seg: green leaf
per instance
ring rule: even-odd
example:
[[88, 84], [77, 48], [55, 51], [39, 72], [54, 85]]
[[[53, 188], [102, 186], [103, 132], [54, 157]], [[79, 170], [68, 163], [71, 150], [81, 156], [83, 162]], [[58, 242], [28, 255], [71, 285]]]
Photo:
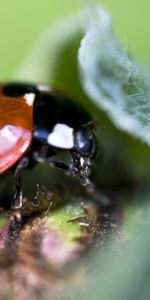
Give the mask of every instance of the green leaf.
[[112, 32], [110, 18], [106, 10], [98, 6], [91, 9], [86, 19], [86, 24], [87, 23], [85, 36], [82, 40], [78, 55], [80, 75], [83, 88], [86, 93], [96, 104], [100, 108], [106, 111], [110, 118], [117, 127], [148, 143], [150, 146], [150, 106], [149, 102], [150, 96], [150, 80], [148, 75], [144, 73], [142, 69], [133, 61], [129, 57], [126, 50], [122, 49]]

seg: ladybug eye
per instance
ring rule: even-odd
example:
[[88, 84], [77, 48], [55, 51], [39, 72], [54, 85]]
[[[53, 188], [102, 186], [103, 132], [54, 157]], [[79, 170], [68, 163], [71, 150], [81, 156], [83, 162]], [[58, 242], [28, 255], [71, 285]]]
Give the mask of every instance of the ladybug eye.
[[11, 84], [6, 84], [3, 88], [3, 93], [5, 96], [16, 97], [24, 96], [26, 94], [32, 93], [37, 94], [38, 92], [37, 88], [36, 87], [36, 86], [28, 84], [18, 83], [9, 83]]

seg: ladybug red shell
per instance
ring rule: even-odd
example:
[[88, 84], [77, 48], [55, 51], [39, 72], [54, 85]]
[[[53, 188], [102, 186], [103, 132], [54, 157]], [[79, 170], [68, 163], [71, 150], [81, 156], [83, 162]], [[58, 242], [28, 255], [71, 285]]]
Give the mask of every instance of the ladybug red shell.
[[[31, 165], [31, 161], [47, 163], [48, 164], [64, 170], [68, 175], [78, 177], [81, 183], [85, 185], [89, 183], [89, 176], [92, 164], [94, 160], [97, 146], [92, 127], [93, 121], [89, 113], [79, 105], [66, 97], [46, 86], [38, 86], [30, 84], [18, 83], [8, 83], [4, 84], [0, 84], [0, 175], [17, 163], [15, 175], [15, 186], [16, 192], [14, 198], [17, 207], [22, 205], [22, 194], [20, 180], [21, 173], [20, 170]], [[56, 155], [61, 151], [69, 152], [70, 158], [70, 162], [60, 161]]]
[[25, 95], [24, 97], [20, 96], [12, 97], [5, 95], [3, 92], [4, 85], [1, 84], [0, 87], [0, 174], [7, 170], [20, 159], [30, 146], [32, 140], [33, 124], [33, 106], [35, 95], [31, 94]]

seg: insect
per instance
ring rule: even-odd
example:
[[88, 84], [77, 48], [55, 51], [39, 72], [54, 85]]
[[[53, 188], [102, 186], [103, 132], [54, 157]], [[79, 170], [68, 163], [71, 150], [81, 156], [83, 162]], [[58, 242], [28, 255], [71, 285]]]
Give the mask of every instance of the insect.
[[[16, 209], [21, 208], [23, 196], [21, 181], [23, 169], [40, 162], [45, 163], [51, 166], [64, 170], [70, 176], [76, 176], [85, 187], [90, 184], [89, 176], [95, 157], [97, 146], [96, 140], [93, 131], [93, 121], [88, 112], [78, 105], [59, 93], [46, 86], [38, 86], [30, 84], [18, 83], [6, 83], [0, 85], [0, 174], [4, 173], [8, 169], [15, 165], [14, 179], [15, 193], [13, 200], [13, 207]], [[56, 156], [62, 151], [69, 153], [70, 157], [69, 163], [60, 159]]]

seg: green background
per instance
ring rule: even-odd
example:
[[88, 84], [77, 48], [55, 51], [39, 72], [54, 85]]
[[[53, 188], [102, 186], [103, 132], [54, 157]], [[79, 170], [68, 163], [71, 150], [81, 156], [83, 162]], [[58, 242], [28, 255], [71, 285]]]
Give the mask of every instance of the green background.
[[[83, 7], [87, 3], [91, 1], [79, 0], [38, 0], [28, 0], [24, 1], [14, 0], [8, 0], [4, 1], [1, 1], [0, 8], [0, 35], [1, 39], [0, 48], [0, 81], [12, 79], [16, 69], [23, 60], [27, 52], [31, 47], [41, 31], [47, 26], [55, 20], [59, 19], [63, 16], [74, 13]], [[97, 1], [106, 7], [110, 12], [112, 16], [113, 25], [115, 32], [121, 41], [128, 48], [130, 53], [140, 62], [150, 66], [150, 58], [149, 54], [150, 52], [149, 31], [150, 9], [150, 0], [129, 0], [124, 1], [122, 0], [104, 0], [102, 1]]]

